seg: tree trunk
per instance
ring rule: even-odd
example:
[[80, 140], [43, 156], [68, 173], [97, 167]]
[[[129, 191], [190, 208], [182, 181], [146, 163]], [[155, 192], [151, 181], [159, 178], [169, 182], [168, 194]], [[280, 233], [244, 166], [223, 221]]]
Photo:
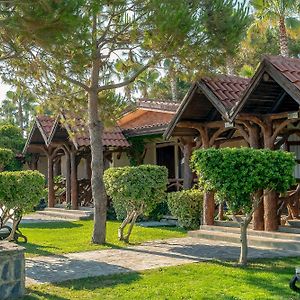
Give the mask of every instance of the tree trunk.
[[247, 223], [243, 221], [244, 222], [240, 222], [240, 232], [241, 250], [240, 254], [239, 263], [240, 265], [245, 266], [247, 263], [248, 248], [247, 235], [247, 229], [248, 225]]
[[223, 221], [224, 219], [224, 202], [222, 202], [219, 204], [218, 211], [218, 219], [219, 221]]
[[203, 206], [203, 225], [214, 225], [214, 214], [215, 210], [214, 193], [212, 192], [206, 192], [204, 193]]
[[178, 100], [178, 96], [177, 81], [176, 74], [175, 72], [173, 63], [172, 62], [169, 68], [170, 85], [171, 89], [172, 101], [177, 102]]
[[120, 226], [119, 225], [118, 232], [118, 237], [120, 241], [124, 241], [124, 230], [128, 224], [129, 224], [133, 217], [135, 212], [133, 211], [129, 213], [128, 212], [126, 217], [127, 218], [125, 218]]
[[280, 50], [280, 54], [285, 57], [288, 57], [289, 55], [288, 44], [288, 40], [287, 36], [285, 20], [284, 16], [281, 16], [279, 20], [279, 36]]
[[93, 230], [92, 241], [97, 244], [101, 244], [105, 243], [106, 239], [106, 223], [107, 205], [107, 201], [105, 189], [103, 179], [103, 147], [102, 143], [103, 129], [103, 123], [99, 120], [98, 105], [98, 96], [97, 91], [94, 89], [89, 92], [88, 112], [89, 116], [89, 128], [91, 151], [92, 161], [91, 165], [92, 175], [91, 180], [92, 194], [94, 202], [94, 226]]
[[18, 114], [19, 124], [21, 131], [23, 138], [24, 136], [24, 123], [23, 112], [22, 101], [20, 98], [18, 101]]

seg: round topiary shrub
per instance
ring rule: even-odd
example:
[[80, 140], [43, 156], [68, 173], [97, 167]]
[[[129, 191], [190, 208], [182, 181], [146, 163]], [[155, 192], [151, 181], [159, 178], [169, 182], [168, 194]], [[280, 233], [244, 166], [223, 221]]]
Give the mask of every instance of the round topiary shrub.
[[[164, 200], [166, 196], [165, 194], [168, 175], [167, 167], [152, 165], [141, 165], [139, 166], [133, 167], [111, 168], [106, 170], [104, 174], [104, 180], [107, 194], [111, 199], [118, 218], [123, 220], [123, 222], [119, 228], [119, 239], [128, 242], [131, 231], [136, 220], [140, 215], [149, 213], [155, 208], [157, 204]], [[130, 226], [126, 235], [124, 235], [124, 230], [127, 225]]]
[[[34, 207], [38, 204], [44, 192], [45, 179], [43, 175], [37, 171], [18, 171], [14, 172], [0, 172], [0, 220], [3, 225], [10, 220], [13, 221], [11, 235], [6, 239], [11, 240], [17, 240], [17, 236], [16, 232], [18, 229], [18, 225], [24, 213], [32, 211]], [[23, 236], [22, 236], [25, 240], [27, 239]]]
[[179, 225], [187, 229], [194, 229], [199, 228], [200, 224], [202, 208], [203, 198], [203, 193], [199, 190], [194, 189], [190, 190], [185, 190], [177, 192], [169, 193], [167, 201], [168, 205], [170, 211], [173, 216], [178, 218]]

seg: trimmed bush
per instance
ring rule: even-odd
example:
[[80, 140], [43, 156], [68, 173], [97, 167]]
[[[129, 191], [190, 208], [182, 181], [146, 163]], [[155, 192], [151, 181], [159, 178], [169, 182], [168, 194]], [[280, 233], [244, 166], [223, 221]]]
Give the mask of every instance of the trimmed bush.
[[193, 189], [191, 190], [185, 190], [177, 192], [169, 193], [168, 196], [168, 201], [167, 199], [169, 209], [172, 215], [178, 218], [179, 225], [187, 229], [195, 229], [199, 228], [200, 224], [202, 209], [203, 197], [203, 193], [199, 190]]
[[0, 171], [2, 171], [3, 170], [5, 166], [9, 165], [13, 158], [14, 158], [14, 154], [12, 150], [4, 148], [0, 148]]
[[[167, 169], [168, 168], [154, 165], [142, 165], [134, 167], [110, 168], [104, 172], [104, 179], [107, 195], [111, 197], [117, 216], [124, 220], [119, 229], [119, 239], [128, 242], [132, 228], [137, 218], [141, 215], [150, 213], [155, 208], [157, 204], [164, 200], [166, 196], [165, 192], [167, 183], [168, 173]], [[130, 225], [127, 233], [124, 237], [124, 229], [130, 222]]]
[[19, 223], [24, 213], [32, 211], [34, 207], [38, 204], [44, 193], [44, 188], [45, 180], [43, 175], [37, 171], [18, 171], [14, 172], [0, 172], [0, 217], [4, 223], [11, 219], [13, 220], [13, 229], [8, 239], [11, 240], [16, 240], [15, 234]]
[[[239, 263], [243, 265], [247, 264], [247, 229], [254, 212], [263, 200], [262, 189], [266, 195], [272, 192], [285, 193], [295, 182], [293, 174], [295, 166], [295, 158], [293, 153], [282, 151], [276, 151], [265, 149], [237, 148], [228, 148], [216, 149], [213, 148], [209, 149], [201, 149], [194, 151], [191, 160], [192, 169], [196, 171], [200, 181], [205, 191], [215, 191], [221, 198], [226, 199], [226, 203], [233, 213], [244, 212], [243, 220], [239, 222], [241, 233], [241, 251]], [[274, 220], [278, 214], [274, 209], [273, 214]], [[272, 200], [277, 204], [277, 197], [273, 197]]]

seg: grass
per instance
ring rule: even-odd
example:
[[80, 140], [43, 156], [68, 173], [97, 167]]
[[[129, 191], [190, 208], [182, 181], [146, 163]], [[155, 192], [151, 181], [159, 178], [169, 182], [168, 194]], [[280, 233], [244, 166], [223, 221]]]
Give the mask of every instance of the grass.
[[242, 268], [236, 267], [231, 263], [222, 263], [216, 262], [191, 264], [182, 266], [165, 268], [139, 273], [134, 273], [117, 275], [106, 277], [98, 277], [71, 281], [55, 285], [46, 285], [32, 286], [27, 290], [28, 294], [25, 298], [26, 300], [41, 299], [63, 300], [70, 299], [90, 300], [105, 299], [171, 299], [175, 299], [236, 300], [265, 299], [269, 300], [278, 299], [283, 299], [287, 300], [300, 299], [299, 295], [289, 289], [289, 281], [294, 273], [294, 267], [300, 264], [300, 258], [284, 258], [286, 259], [266, 260], [257, 260], [251, 263], [248, 268]]
[[[93, 221], [75, 221], [73, 222], [56, 222], [46, 223], [24, 224], [20, 227], [23, 234], [28, 237], [28, 243], [23, 245], [26, 247], [26, 256], [43, 255], [51, 255], [75, 252], [122, 247], [128, 245], [119, 241], [117, 237], [117, 230], [120, 223], [116, 221], [107, 221], [107, 245], [95, 245], [91, 243], [91, 236], [93, 225]], [[184, 230], [177, 228], [144, 228], [136, 225], [132, 233], [130, 244], [138, 244], [142, 242], [154, 240], [178, 237], [182, 237], [187, 234]]]

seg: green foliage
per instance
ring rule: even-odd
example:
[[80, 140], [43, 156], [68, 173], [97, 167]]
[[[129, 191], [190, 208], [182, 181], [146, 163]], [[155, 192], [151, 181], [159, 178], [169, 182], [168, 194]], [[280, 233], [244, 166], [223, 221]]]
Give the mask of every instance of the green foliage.
[[[12, 150], [14, 154], [22, 153], [21, 152], [24, 146], [25, 142], [24, 138], [22, 137], [21, 130], [17, 127], [11, 124], [7, 124], [3, 123], [5, 124], [0, 124], [0, 148], [4, 148]], [[10, 163], [5, 165], [5, 170], [9, 171], [20, 170], [22, 167], [22, 163], [15, 158], [10, 161]]]
[[177, 192], [169, 193], [168, 196], [168, 201], [167, 199], [169, 209], [173, 216], [178, 218], [179, 225], [185, 228], [190, 229], [194, 229], [199, 228], [200, 224], [202, 208], [203, 198], [203, 193], [199, 190], [194, 189], [190, 190], [185, 190]]
[[147, 143], [154, 139], [161, 137], [161, 135], [148, 135], [144, 136], [140, 136], [132, 137], [128, 138], [128, 142], [129, 141], [131, 145], [127, 152], [127, 155], [129, 159], [131, 167], [132, 166], [137, 166], [143, 164], [143, 162], [145, 151], [145, 147], [146, 143]]
[[12, 150], [4, 148], [0, 148], [0, 171], [4, 169], [3, 168], [9, 164], [14, 157], [14, 152], [13, 154]]
[[165, 199], [165, 193], [167, 182], [167, 177], [168, 173], [166, 168], [164, 167], [152, 165], [139, 165], [141, 166], [133, 167], [111, 168], [105, 171], [104, 176], [104, 180], [107, 193], [111, 198], [118, 218], [124, 218], [125, 214], [133, 210], [139, 210], [142, 205], [143, 207], [143, 213], [146, 214], [155, 208], [156, 204]]
[[45, 180], [43, 175], [37, 171], [19, 171], [15, 172], [0, 172], [0, 206], [5, 206], [6, 208], [15, 210], [19, 215], [21, 215], [26, 212], [32, 211], [33, 207], [38, 204], [43, 195], [43, 191]]
[[242, 210], [249, 213], [252, 207], [252, 197], [258, 190], [273, 190], [277, 192], [285, 192], [295, 181], [293, 174], [294, 166], [295, 168], [294, 154], [288, 152], [267, 150], [267, 149], [260, 150], [248, 148], [224, 148], [222, 149], [216, 149], [196, 150], [192, 156], [191, 163], [192, 169], [196, 171], [206, 190], [212, 190], [217, 191], [221, 198], [225, 199], [230, 207], [234, 211]]

